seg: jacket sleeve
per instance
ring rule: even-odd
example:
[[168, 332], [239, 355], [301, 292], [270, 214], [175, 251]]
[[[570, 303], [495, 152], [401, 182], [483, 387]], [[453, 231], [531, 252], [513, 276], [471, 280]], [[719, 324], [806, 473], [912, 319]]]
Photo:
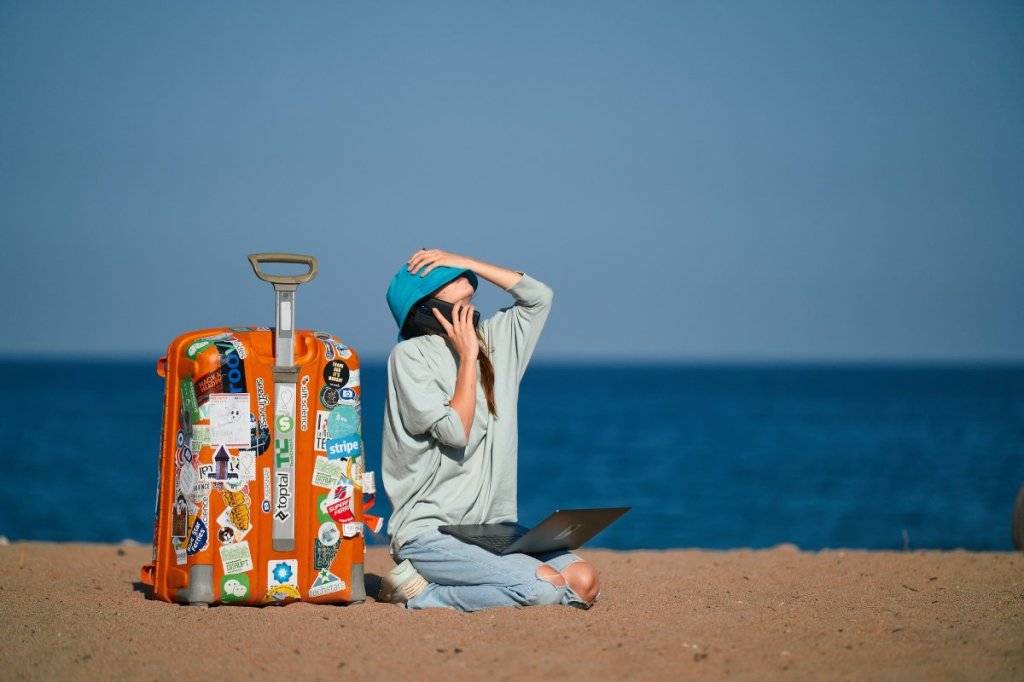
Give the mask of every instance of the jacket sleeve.
[[523, 375], [536, 346], [549, 314], [553, 298], [553, 292], [548, 286], [524, 273], [520, 281], [507, 290], [517, 301], [514, 305], [503, 309], [487, 321], [487, 333], [491, 344], [507, 349], [512, 359], [519, 378]]
[[412, 344], [404, 343], [398, 345], [392, 353], [389, 362], [389, 378], [403, 426], [412, 435], [429, 434], [442, 444], [455, 448], [465, 448], [468, 441], [461, 419], [449, 404], [450, 398], [442, 386], [436, 370], [429, 365], [421, 350]]

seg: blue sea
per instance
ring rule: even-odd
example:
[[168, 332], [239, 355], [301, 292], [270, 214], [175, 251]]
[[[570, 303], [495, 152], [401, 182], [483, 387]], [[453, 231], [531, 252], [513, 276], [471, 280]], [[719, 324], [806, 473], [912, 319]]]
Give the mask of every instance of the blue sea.
[[[621, 549], [658, 548], [764, 548], [787, 542], [811, 550], [824, 548], [1009, 550], [1011, 510], [1024, 478], [1024, 366], [861, 366], [551, 365], [537, 362], [528, 370], [520, 396], [520, 518], [525, 523], [537, 522], [555, 508], [630, 505], [633, 510], [594, 539], [591, 546]], [[1, 362], [0, 427], [3, 466], [0, 478], [0, 534], [12, 539], [150, 542], [164, 389], [153, 362], [64, 360]], [[369, 468], [379, 471], [385, 372], [382, 363], [362, 368], [364, 436]], [[375, 512], [389, 513], [385, 496], [380, 494]]]

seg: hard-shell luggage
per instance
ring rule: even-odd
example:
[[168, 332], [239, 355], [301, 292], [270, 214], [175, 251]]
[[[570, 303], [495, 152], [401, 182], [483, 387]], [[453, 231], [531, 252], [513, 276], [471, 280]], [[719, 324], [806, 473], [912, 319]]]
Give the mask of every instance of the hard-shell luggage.
[[[361, 437], [359, 361], [355, 351], [329, 334], [293, 329], [296, 288], [316, 276], [317, 264], [313, 257], [288, 254], [253, 254], [248, 257], [258, 278], [273, 284], [276, 296], [276, 327], [220, 327], [184, 333], [173, 340], [156, 369], [166, 381], [152, 564], [142, 567], [142, 582], [152, 585], [155, 599], [194, 604], [266, 604], [300, 600], [321, 603], [347, 603], [363, 601], [364, 522], [377, 532], [382, 520], [363, 513], [373, 504], [374, 474], [365, 471]], [[307, 265], [305, 274], [285, 276], [266, 274], [261, 266], [272, 262]]]

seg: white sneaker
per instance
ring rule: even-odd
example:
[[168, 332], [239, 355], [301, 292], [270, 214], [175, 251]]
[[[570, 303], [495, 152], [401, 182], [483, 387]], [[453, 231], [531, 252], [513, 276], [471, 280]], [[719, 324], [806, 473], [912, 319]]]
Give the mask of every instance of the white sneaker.
[[422, 592], [429, 584], [415, 569], [409, 560], [404, 560], [382, 578], [377, 600], [397, 604], [404, 604]]

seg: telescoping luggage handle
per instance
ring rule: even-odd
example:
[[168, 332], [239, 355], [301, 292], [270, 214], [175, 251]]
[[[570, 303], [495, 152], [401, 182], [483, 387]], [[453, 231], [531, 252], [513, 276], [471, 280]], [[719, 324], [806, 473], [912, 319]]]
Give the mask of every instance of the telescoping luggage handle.
[[[274, 516], [272, 542], [274, 551], [282, 552], [293, 551], [295, 546], [294, 519], [294, 502], [295, 402], [298, 367], [294, 365], [294, 312], [295, 293], [299, 284], [312, 280], [317, 275], [317, 260], [311, 256], [281, 253], [250, 254], [248, 258], [257, 277], [274, 285], [276, 301], [276, 323], [274, 335], [275, 363], [273, 370], [275, 385], [274, 414]], [[307, 272], [297, 275], [271, 275], [264, 272], [261, 265], [271, 263], [307, 265]]]

